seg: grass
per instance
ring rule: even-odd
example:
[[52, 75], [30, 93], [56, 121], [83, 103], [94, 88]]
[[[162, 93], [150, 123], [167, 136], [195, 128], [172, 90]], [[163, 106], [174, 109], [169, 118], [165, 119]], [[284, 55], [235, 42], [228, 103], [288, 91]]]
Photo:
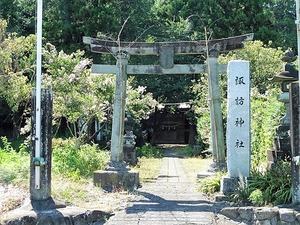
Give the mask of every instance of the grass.
[[134, 170], [139, 172], [139, 176], [140, 180], [141, 183], [150, 182], [154, 181], [157, 177], [159, 174], [161, 166], [162, 159], [160, 158], [152, 158], [141, 157], [138, 161], [138, 165], [132, 168]]
[[[52, 184], [52, 194], [53, 198], [67, 203], [69, 205], [71, 205], [89, 208], [100, 208], [106, 211], [112, 211], [121, 206], [128, 204], [128, 199], [133, 198], [135, 193], [130, 193], [125, 191], [110, 193], [106, 192], [100, 188], [93, 185], [92, 178], [87, 178], [75, 179], [66, 177], [59, 175], [53, 175]], [[150, 182], [156, 179], [158, 175], [160, 170], [161, 160], [160, 158], [147, 158], [143, 157], [139, 158], [138, 165], [131, 168], [134, 170], [139, 172], [140, 180], [141, 183]]]
[[93, 185], [92, 179], [86, 179], [74, 180], [69, 178], [58, 176], [54, 176], [54, 178], [52, 181], [52, 197], [57, 200], [65, 203], [69, 205], [85, 208], [93, 209], [94, 208], [100, 209], [104, 211], [114, 211], [119, 207], [127, 203], [128, 198], [130, 198], [133, 194], [126, 192], [110, 193], [106, 192], [102, 189]]
[[[68, 205], [72, 205], [81, 207], [86, 208], [99, 208], [106, 211], [113, 211], [120, 207], [128, 205], [128, 200], [134, 197], [134, 193], [130, 193], [125, 191], [110, 193], [106, 192], [100, 188], [93, 185], [92, 178], [88, 178], [74, 179], [69, 177], [65, 177], [61, 175], [53, 175], [52, 184], [52, 195], [54, 199], [64, 202]], [[138, 165], [131, 168], [139, 172], [140, 180], [141, 183], [149, 182], [155, 180], [158, 174], [160, 169], [161, 159], [157, 158], [147, 158], [143, 157], [139, 158]]]
[[[93, 172], [97, 169], [103, 169], [106, 163], [109, 159], [109, 152], [100, 150], [96, 145], [89, 146], [84, 144], [80, 149], [76, 149], [72, 140], [53, 139], [53, 156], [51, 189], [51, 195], [54, 199], [62, 202], [68, 205], [90, 208], [95, 208], [107, 211], [112, 211], [121, 206], [128, 204], [128, 199], [132, 198], [135, 194], [123, 191], [112, 193], [106, 192], [100, 188], [94, 186], [92, 178]], [[3, 188], [14, 185], [13, 189], [10, 188], [10, 194], [1, 199], [0, 204], [0, 214], [19, 206], [25, 198], [28, 198], [30, 194], [29, 189], [29, 166], [30, 154], [24, 149], [19, 149], [16, 151], [12, 144], [6, 138], [2, 138], [0, 153], [0, 190], [4, 190]], [[138, 170], [141, 183], [152, 181], [158, 176], [160, 169], [161, 159], [152, 157], [149, 158], [141, 157], [137, 166], [131, 169]], [[148, 147], [146, 152], [156, 150]], [[16, 200], [19, 204], [10, 204]], [[17, 191], [23, 194], [17, 195]]]
[[21, 180], [25, 178], [25, 179], [29, 177], [29, 167], [30, 163], [29, 162], [30, 158], [29, 153], [23, 150], [19, 150], [19, 152], [15, 151], [12, 146], [11, 142], [8, 141], [6, 137], [1, 137], [1, 142], [3, 143], [3, 147], [0, 148], [0, 183], [13, 183], [21, 179]]
[[[108, 158], [107, 152], [103, 152], [94, 146], [85, 146], [81, 149], [74, 149], [72, 141], [59, 139], [54, 141], [53, 146], [53, 161], [51, 191], [51, 196], [56, 200], [63, 202], [68, 205], [76, 206], [90, 209], [95, 208], [107, 211], [113, 211], [120, 207], [126, 207], [130, 199], [134, 198], [135, 194], [124, 191], [112, 193], [106, 192], [100, 188], [93, 185], [92, 174], [95, 169], [102, 169], [104, 164]], [[29, 197], [29, 161], [30, 157], [27, 151], [22, 151], [16, 152], [8, 141], [0, 152], [0, 185], [14, 185]], [[147, 146], [142, 150], [156, 157], [139, 157], [138, 164], [131, 170], [139, 171], [140, 183], [155, 182], [160, 172], [162, 160], [156, 149]], [[195, 157], [185, 157], [187, 158], [181, 159], [185, 170], [192, 181], [196, 182], [197, 173], [201, 171], [206, 171], [211, 162], [211, 159], [203, 159]], [[8, 198], [4, 204], [17, 200], [21, 202], [16, 195], [14, 198]], [[189, 149], [185, 149], [180, 156], [189, 155]], [[24, 195], [20, 195], [19, 198], [24, 199]], [[2, 209], [0, 208], [0, 214]]]
[[200, 157], [186, 157], [188, 158], [181, 159], [182, 164], [185, 171], [190, 180], [193, 184], [196, 184], [197, 182], [197, 174], [201, 172], [207, 172], [207, 171], [209, 167], [212, 163], [212, 158], [206, 158], [204, 159]]
[[223, 176], [226, 174], [222, 172], [218, 172], [212, 176], [207, 177], [202, 179], [199, 179], [198, 190], [208, 195], [208, 196], [212, 196], [215, 193], [220, 191], [222, 175]]
[[[124, 191], [112, 193], [109, 193], [100, 188], [93, 185], [93, 181], [91, 177], [89, 178], [84, 177], [75, 179], [61, 174], [56, 174], [52, 172], [51, 191], [51, 196], [55, 199], [68, 205], [91, 209], [95, 208], [111, 212], [120, 207], [125, 207], [130, 199], [134, 198], [135, 194]], [[26, 196], [29, 197], [28, 175], [27, 178], [21, 179], [16, 178], [8, 183], [15, 184], [14, 192], [18, 190], [27, 195], [17, 195], [13, 193], [9, 196], [5, 196], [7, 199], [0, 208], [0, 213], [7, 210], [7, 204], [10, 203], [9, 211], [19, 206]], [[141, 183], [149, 182], [156, 179], [160, 167], [161, 159], [149, 158], [141, 158], [139, 162], [141, 164], [132, 169], [139, 171]], [[12, 201], [18, 201], [18, 204], [12, 205]], [[4, 184], [0, 182], [0, 186]]]
[[180, 146], [180, 145], [174, 148], [176, 153], [176, 155], [178, 155], [180, 157], [192, 157], [193, 155], [193, 148], [191, 146], [185, 145]]

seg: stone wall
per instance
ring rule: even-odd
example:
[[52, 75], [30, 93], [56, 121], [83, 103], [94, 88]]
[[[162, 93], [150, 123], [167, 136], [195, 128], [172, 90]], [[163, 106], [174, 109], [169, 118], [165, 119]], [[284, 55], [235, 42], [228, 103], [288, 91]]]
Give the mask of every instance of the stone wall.
[[62, 208], [52, 210], [40, 211], [29, 210], [26, 208], [19, 208], [4, 215], [1, 215], [0, 220], [0, 225], [48, 225], [52, 224], [67, 225], [101, 225], [105, 223], [105, 222], [111, 215], [110, 213], [97, 210], [87, 210], [75, 207], [68, 207]]
[[261, 225], [300, 225], [300, 209], [289, 208], [271, 207], [224, 207], [219, 213], [233, 220], [242, 222], [246, 224]]

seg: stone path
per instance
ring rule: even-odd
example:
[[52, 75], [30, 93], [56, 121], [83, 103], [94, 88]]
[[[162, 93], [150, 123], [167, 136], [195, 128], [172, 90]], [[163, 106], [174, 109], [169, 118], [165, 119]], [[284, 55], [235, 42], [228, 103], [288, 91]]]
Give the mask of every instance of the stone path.
[[215, 217], [214, 207], [213, 203], [207, 200], [204, 195], [197, 191], [193, 184], [191, 184], [181, 165], [180, 159], [173, 155], [171, 150], [163, 159], [160, 174], [156, 182], [150, 183], [146, 183], [142, 188], [138, 189], [139, 199], [126, 209], [119, 211], [104, 224], [109, 225], [167, 225], [181, 225], [185, 224], [196, 225], [208, 225], [216, 224]]

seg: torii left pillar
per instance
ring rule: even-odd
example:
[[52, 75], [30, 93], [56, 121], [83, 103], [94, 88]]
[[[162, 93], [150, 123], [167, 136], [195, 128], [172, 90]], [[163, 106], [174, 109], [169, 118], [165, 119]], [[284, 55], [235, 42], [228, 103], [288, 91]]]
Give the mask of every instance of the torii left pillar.
[[135, 171], [131, 171], [124, 161], [123, 144], [125, 109], [126, 100], [127, 66], [129, 58], [128, 52], [123, 51], [119, 51], [115, 53], [117, 60], [117, 68], [115, 90], [113, 110], [113, 119], [111, 141], [111, 156], [110, 161], [104, 170], [99, 170], [94, 172], [94, 186], [101, 186], [105, 190], [110, 191], [127, 190], [131, 191], [135, 189], [139, 186], [139, 173]]

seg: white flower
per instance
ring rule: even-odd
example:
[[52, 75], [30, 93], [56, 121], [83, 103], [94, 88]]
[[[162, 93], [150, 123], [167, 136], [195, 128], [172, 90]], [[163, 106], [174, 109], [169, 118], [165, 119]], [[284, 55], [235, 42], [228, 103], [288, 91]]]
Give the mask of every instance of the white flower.
[[66, 52], [65, 54], [62, 50], [60, 51], [58, 56], [64, 58], [68, 57], [67, 56]]
[[69, 81], [70, 83], [74, 81], [76, 77], [76, 75], [72, 73], [72, 74], [69, 75]]
[[146, 87], [142, 86], [138, 86], [137, 92], [138, 91], [140, 93], [144, 93], [146, 91]]
[[165, 106], [164, 105], [159, 103], [157, 106], [158, 109], [160, 110], [165, 108]]
[[90, 64], [90, 60], [86, 59], [82, 60], [75, 66], [74, 71], [76, 71], [76, 72], [81, 70], [85, 68], [86, 66]]

